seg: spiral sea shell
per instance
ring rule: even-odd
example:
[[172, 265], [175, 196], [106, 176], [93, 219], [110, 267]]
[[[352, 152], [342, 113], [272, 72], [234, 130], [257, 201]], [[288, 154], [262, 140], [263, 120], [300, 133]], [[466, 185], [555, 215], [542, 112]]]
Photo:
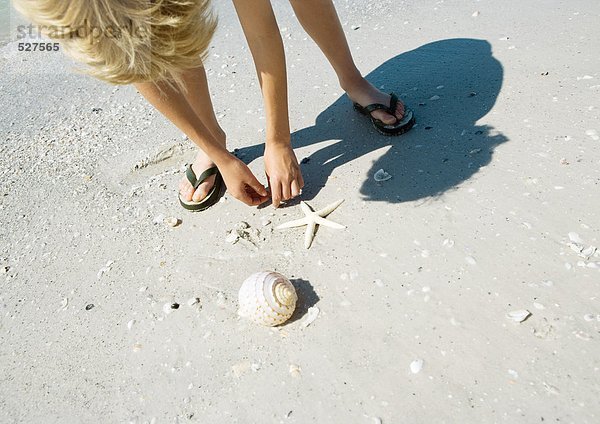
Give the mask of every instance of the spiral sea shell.
[[297, 295], [294, 287], [288, 279], [279, 273], [267, 271], [253, 274], [245, 280], [239, 292], [239, 307], [238, 314], [255, 322], [267, 326], [276, 326], [281, 324], [288, 320], [294, 312], [297, 299]]

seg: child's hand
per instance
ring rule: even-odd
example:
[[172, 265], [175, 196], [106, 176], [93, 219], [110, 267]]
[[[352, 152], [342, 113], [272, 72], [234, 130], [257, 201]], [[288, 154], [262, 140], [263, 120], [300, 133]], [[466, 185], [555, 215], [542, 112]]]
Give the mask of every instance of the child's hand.
[[264, 186], [259, 182], [247, 166], [241, 161], [232, 155], [223, 163], [219, 163], [218, 166], [228, 191], [232, 196], [246, 204], [252, 206], [256, 206], [261, 204], [268, 200], [268, 193]]
[[277, 208], [282, 200], [288, 200], [299, 195], [304, 185], [304, 182], [298, 162], [293, 150], [289, 144], [266, 144], [264, 157], [265, 163], [265, 170], [269, 183], [273, 205]]

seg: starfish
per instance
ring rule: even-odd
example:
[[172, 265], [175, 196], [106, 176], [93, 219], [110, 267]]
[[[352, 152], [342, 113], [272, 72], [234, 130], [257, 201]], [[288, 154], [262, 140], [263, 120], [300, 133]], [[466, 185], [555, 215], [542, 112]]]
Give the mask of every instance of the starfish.
[[316, 226], [318, 225], [322, 225], [337, 229], [343, 229], [347, 227], [324, 218], [327, 216], [343, 203], [343, 199], [329, 205], [320, 210], [315, 212], [306, 202], [302, 201], [300, 205], [306, 217], [279, 225], [276, 229], [281, 229], [297, 227], [306, 225], [307, 226], [305, 234], [305, 248], [308, 249], [311, 245], [315, 234]]

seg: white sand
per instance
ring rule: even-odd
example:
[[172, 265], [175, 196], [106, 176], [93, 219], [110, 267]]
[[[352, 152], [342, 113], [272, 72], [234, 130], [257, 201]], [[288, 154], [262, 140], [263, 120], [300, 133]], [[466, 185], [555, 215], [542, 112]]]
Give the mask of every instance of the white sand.
[[[381, 138], [352, 110], [324, 59], [299, 27], [285, 2], [276, 2], [288, 55], [293, 136], [299, 158], [311, 157], [302, 168], [307, 185], [303, 199], [318, 208], [344, 197], [346, 201], [330, 218], [349, 227], [344, 231], [320, 228], [310, 251], [303, 248], [303, 229], [273, 231], [275, 225], [302, 216], [299, 207], [251, 209], [230, 198], [201, 215], [183, 212], [175, 198], [182, 165], [193, 157], [193, 146], [128, 87], [114, 88], [70, 72], [60, 55], [21, 54], [11, 44], [1, 52], [0, 86], [0, 423], [34, 422], [363, 423], [583, 423], [600, 423], [600, 256], [583, 258], [569, 246], [569, 231], [579, 234], [581, 248], [600, 245], [600, 72], [599, 2], [593, 0], [472, 2], [338, 0], [339, 11], [359, 66], [373, 81], [399, 93], [415, 111], [419, 125], [401, 138]], [[220, 5], [222, 24], [208, 64], [216, 108], [230, 140], [261, 177], [264, 113], [251, 59], [228, 1]], [[241, 282], [254, 271], [275, 270], [293, 279], [301, 299], [297, 319], [315, 304], [322, 312], [308, 328], [296, 321], [273, 331], [237, 318], [236, 295]], [[261, 232], [255, 244], [225, 242], [227, 233], [242, 219]], [[159, 215], [182, 218], [179, 228], [152, 223]], [[171, 148], [174, 156], [135, 170], [162, 150]], [[519, 325], [505, 315], [523, 308], [533, 314]], [[394, 178], [376, 184], [372, 175], [382, 168]], [[179, 309], [165, 316], [164, 303], [180, 302]], [[201, 307], [186, 305], [193, 296], [201, 299]], [[265, 215], [273, 224], [262, 227]]]

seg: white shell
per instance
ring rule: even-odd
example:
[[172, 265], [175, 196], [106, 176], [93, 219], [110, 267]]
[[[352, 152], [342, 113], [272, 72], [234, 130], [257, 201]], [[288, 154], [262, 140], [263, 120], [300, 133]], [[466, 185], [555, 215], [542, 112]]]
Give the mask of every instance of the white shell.
[[281, 324], [288, 320], [292, 315], [295, 309], [297, 299], [297, 295], [294, 287], [288, 279], [279, 273], [267, 271], [256, 273], [247, 278], [242, 285], [239, 292], [239, 307], [238, 314], [255, 322], [267, 326], [276, 326]]
[[180, 220], [177, 218], [173, 217], [169, 217], [164, 219], [165, 224], [171, 227], [176, 227], [180, 224]]
[[527, 310], [518, 310], [510, 312], [507, 314], [507, 318], [508, 318], [516, 322], [522, 322], [528, 318], [531, 314], [532, 313]]
[[411, 362], [410, 367], [411, 372], [415, 374], [419, 373], [422, 370], [424, 362], [422, 359], [416, 359]]
[[374, 175], [374, 179], [375, 181], [380, 182], [388, 180], [392, 178], [392, 176], [388, 173], [382, 169], [379, 169]]

